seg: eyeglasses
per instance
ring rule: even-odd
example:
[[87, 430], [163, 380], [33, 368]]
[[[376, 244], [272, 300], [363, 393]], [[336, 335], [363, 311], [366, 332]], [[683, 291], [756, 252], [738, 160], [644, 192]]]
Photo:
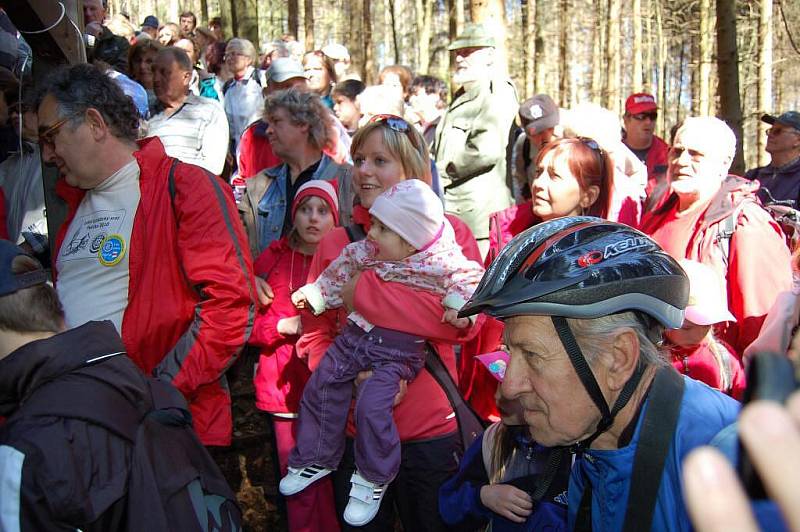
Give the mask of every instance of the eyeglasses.
[[61, 127], [69, 121], [84, 113], [80, 112], [73, 113], [59, 120], [38, 134], [40, 147], [49, 146], [47, 147], [54, 148], [54, 139]]
[[417, 145], [416, 140], [410, 131], [412, 126], [404, 119], [398, 116], [390, 114], [377, 114], [369, 119], [368, 123], [380, 123], [385, 125], [394, 131], [405, 134], [415, 149], [420, 149]]
[[227, 52], [223, 55], [223, 59], [227, 59], [237, 57], [247, 57], [247, 54], [239, 52], [235, 52], [231, 51], [233, 52]]
[[796, 129], [789, 127], [790, 128], [773, 126], [766, 130], [767, 135], [779, 135], [785, 132], [794, 133], [792, 134], [800, 135], [800, 131]]
[[657, 112], [651, 112], [649, 113], [641, 113], [630, 115], [634, 120], [639, 121], [643, 121], [648, 120], [655, 121], [657, 118]]

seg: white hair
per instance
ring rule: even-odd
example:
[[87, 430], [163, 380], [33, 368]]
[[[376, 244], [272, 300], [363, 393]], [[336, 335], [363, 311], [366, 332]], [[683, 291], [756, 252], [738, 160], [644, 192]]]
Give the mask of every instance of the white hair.
[[666, 359], [655, 342], [660, 342], [664, 327], [657, 325], [648, 330], [635, 313], [629, 311], [593, 319], [567, 319], [568, 323], [588, 362], [592, 362], [597, 359], [601, 352], [609, 348], [622, 328], [632, 329], [637, 334], [640, 350], [640, 361], [646, 366], [663, 366], [667, 364]]
[[727, 171], [735, 155], [736, 147], [736, 138], [732, 129], [723, 121], [715, 117], [707, 116], [700, 116], [696, 117], [687, 117], [683, 122], [676, 133], [686, 129], [698, 129], [703, 131], [703, 136], [711, 142], [719, 154], [727, 164], [726, 171]]

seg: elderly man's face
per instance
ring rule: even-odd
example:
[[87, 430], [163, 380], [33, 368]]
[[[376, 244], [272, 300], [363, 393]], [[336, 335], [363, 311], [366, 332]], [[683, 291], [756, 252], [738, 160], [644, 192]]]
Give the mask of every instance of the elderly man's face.
[[705, 127], [695, 125], [691, 127], [682, 127], [676, 134], [674, 142], [668, 154], [668, 166], [667, 173], [673, 189], [682, 200], [682, 204], [686, 201], [694, 202], [709, 199], [718, 191], [726, 175], [731, 162], [729, 157], [724, 153], [712, 131], [708, 131]]
[[[505, 320], [505, 342], [510, 352], [510, 359], [501, 388], [503, 397], [508, 400], [518, 400], [524, 411], [524, 418], [534, 440], [545, 446], [569, 445], [586, 438], [594, 432], [601, 415], [585, 390], [562, 345], [550, 318], [546, 316], [518, 316]], [[597, 378], [603, 390], [603, 379]]]
[[776, 154], [786, 152], [792, 152], [800, 150], [800, 131], [790, 126], [776, 122], [767, 131], [767, 141], [765, 149], [769, 154]]
[[470, 47], [456, 50], [456, 66], [453, 78], [454, 84], [462, 84], [478, 80], [489, 76], [494, 60], [494, 48], [488, 47]]
[[102, 0], [84, 0], [83, 4], [84, 16], [84, 24], [87, 25], [92, 22], [102, 24], [106, 15], [106, 11], [102, 4]]
[[37, 112], [38, 121], [39, 143], [43, 159], [46, 163], [56, 166], [59, 172], [69, 185], [85, 189], [92, 188], [97, 185], [92, 167], [92, 159], [91, 155], [97, 148], [89, 131], [89, 127], [84, 122], [74, 127], [66, 119], [79, 117], [59, 117], [57, 100], [48, 94], [42, 101]]
[[187, 93], [190, 80], [191, 80], [191, 73], [181, 70], [176, 61], [166, 55], [157, 58], [153, 65], [153, 87], [157, 98], [166, 105], [182, 102]]

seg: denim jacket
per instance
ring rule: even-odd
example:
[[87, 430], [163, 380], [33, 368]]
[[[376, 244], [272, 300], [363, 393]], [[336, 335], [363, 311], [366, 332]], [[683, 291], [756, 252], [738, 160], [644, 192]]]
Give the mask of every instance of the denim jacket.
[[[288, 165], [283, 164], [267, 169], [248, 180], [246, 194], [239, 206], [254, 258], [269, 246], [271, 242], [281, 237], [286, 209], [286, 189], [289, 177]], [[341, 224], [348, 224], [352, 207], [353, 196], [351, 182], [351, 165], [337, 165], [329, 156], [323, 155], [312, 179], [335, 181], [338, 190]]]

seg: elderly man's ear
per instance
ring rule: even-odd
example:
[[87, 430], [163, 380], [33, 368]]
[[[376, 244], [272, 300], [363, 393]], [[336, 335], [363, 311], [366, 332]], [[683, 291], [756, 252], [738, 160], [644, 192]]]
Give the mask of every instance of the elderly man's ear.
[[606, 367], [606, 384], [610, 390], [615, 391], [621, 390], [629, 379], [635, 370], [640, 357], [640, 344], [638, 336], [634, 330], [627, 328], [620, 328], [609, 349], [604, 354], [602, 359]]
[[86, 122], [90, 129], [90, 132], [93, 138], [97, 142], [102, 141], [109, 133], [108, 127], [103, 117], [100, 112], [93, 108], [89, 108], [86, 112]]

